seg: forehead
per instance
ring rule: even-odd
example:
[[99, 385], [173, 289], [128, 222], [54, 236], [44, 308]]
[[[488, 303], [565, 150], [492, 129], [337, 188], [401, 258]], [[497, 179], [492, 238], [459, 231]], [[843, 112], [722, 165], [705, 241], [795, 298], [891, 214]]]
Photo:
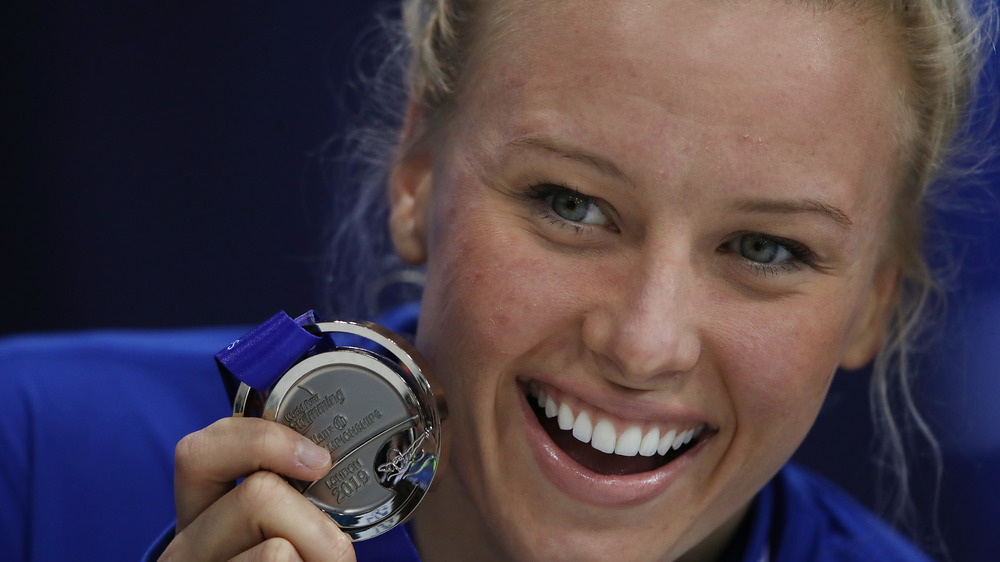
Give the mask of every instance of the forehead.
[[[804, 2], [765, 0], [738, 2], [718, 0], [663, 0], [654, 2], [629, 0], [558, 0], [536, 1], [516, 0], [489, 4], [476, 35], [482, 36], [469, 67], [465, 90], [499, 77], [507, 88], [563, 84], [597, 89], [617, 84], [635, 94], [664, 99], [668, 95], [688, 109], [702, 109], [710, 114], [727, 109], [704, 97], [706, 89], [742, 100], [749, 97], [794, 106], [803, 90], [812, 90], [809, 101], [843, 102], [847, 97], [876, 106], [893, 119], [903, 77], [901, 55], [890, 40], [884, 19], [856, 17], [839, 8], [815, 8]], [[817, 85], [822, 85], [826, 100], [817, 100]]]
[[[481, 37], [458, 96], [458, 109], [477, 122], [463, 122], [474, 129], [491, 118], [500, 138], [517, 133], [513, 129], [559, 127], [555, 134], [601, 143], [610, 133], [620, 145], [622, 132], [634, 133], [636, 145], [622, 150], [631, 155], [646, 154], [655, 159], [667, 153], [649, 154], [648, 149], [664, 148], [663, 139], [671, 135], [711, 133], [713, 138], [688, 139], [713, 148], [732, 143], [753, 147], [816, 146], [814, 153], [799, 151], [798, 158], [847, 160], [859, 166], [840, 170], [860, 175], [882, 174], [897, 163], [895, 140], [901, 108], [902, 63], [880, 20], [859, 18], [838, 9], [819, 9], [783, 0], [736, 2], [707, 0], [617, 1], [554, 1], [538, 2], [520, 1], [492, 3], [479, 32]], [[771, 156], [787, 160], [789, 156], [773, 150]]]

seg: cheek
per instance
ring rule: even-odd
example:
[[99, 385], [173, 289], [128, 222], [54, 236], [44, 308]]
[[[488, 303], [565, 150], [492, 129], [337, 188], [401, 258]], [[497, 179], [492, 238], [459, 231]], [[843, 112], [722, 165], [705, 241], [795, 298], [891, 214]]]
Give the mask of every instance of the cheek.
[[452, 465], [459, 477], [473, 485], [481, 476], [483, 458], [493, 458], [490, 452], [503, 450], [499, 428], [511, 424], [505, 416], [519, 415], [520, 409], [516, 380], [521, 362], [530, 357], [533, 349], [544, 347], [556, 335], [572, 333], [575, 296], [580, 289], [567, 282], [566, 261], [553, 258], [516, 217], [484, 207], [490, 199], [455, 196], [435, 211], [438, 228], [431, 233], [428, 271], [416, 344], [427, 357], [448, 398], [452, 432]]
[[531, 306], [529, 287], [524, 283], [524, 271], [536, 271], [540, 265], [531, 259], [497, 252], [495, 247], [506, 245], [504, 233], [478, 225], [476, 231], [451, 221], [453, 227], [448, 234], [447, 242], [436, 246], [429, 268], [421, 322], [428, 325], [424, 333], [434, 334], [435, 338], [424, 342], [433, 347], [449, 342], [449, 355], [455, 355], [455, 348], [475, 349], [493, 356], [509, 356], [516, 353], [518, 328]]
[[431, 234], [427, 280], [421, 317], [422, 343], [442, 360], [447, 353], [451, 359], [481, 365], [483, 369], [496, 370], [500, 361], [511, 360], [524, 354], [578, 314], [583, 304], [579, 296], [586, 293], [586, 276], [578, 275], [573, 260], [559, 257], [542, 243], [521, 210], [507, 208], [506, 195], [481, 191], [483, 187], [451, 187], [449, 194], [434, 209], [435, 228]]
[[539, 341], [540, 333], [557, 320], [552, 314], [559, 306], [547, 306], [559, 286], [558, 274], [535, 245], [530, 244], [527, 232], [494, 207], [488, 209], [490, 198], [476, 192], [464, 197], [460, 189], [450, 189], [452, 195], [435, 207], [435, 227], [430, 238], [428, 273], [418, 334], [418, 345], [434, 366], [447, 391], [455, 395], [455, 404], [492, 402], [503, 371], [514, 360]]
[[[738, 416], [744, 420], [779, 420], [787, 430], [804, 435], [813, 421], [824, 399], [839, 360], [839, 350], [846, 331], [842, 315], [829, 306], [824, 311], [802, 302], [799, 306], [789, 304], [783, 307], [753, 307], [743, 313], [745, 321], [730, 317], [730, 325], [722, 331], [727, 367], [722, 370], [731, 374], [726, 383], [733, 397]], [[765, 423], [759, 426], [773, 429], [773, 424]]]

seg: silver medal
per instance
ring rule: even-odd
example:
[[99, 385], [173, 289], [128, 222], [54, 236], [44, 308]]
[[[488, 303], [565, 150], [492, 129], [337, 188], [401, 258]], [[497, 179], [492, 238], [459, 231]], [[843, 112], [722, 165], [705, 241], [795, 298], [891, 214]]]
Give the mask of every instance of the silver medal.
[[446, 410], [443, 396], [436, 394], [420, 355], [403, 338], [375, 324], [338, 322], [312, 324], [304, 328], [315, 334], [348, 334], [358, 336], [377, 346], [378, 351], [346, 346], [309, 356], [292, 366], [267, 393], [260, 393], [241, 383], [234, 401], [233, 416], [256, 416], [289, 426], [330, 451], [334, 464], [326, 476], [313, 482], [291, 481], [312, 503], [331, 517], [354, 541], [376, 537], [408, 519], [429, 489], [442, 462], [443, 435], [442, 426]]

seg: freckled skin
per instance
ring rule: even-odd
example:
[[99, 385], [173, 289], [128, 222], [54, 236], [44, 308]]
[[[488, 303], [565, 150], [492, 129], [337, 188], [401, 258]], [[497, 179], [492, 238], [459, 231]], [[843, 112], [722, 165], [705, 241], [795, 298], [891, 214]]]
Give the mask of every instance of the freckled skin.
[[[753, 496], [789, 458], [814, 421], [837, 365], [855, 366], [872, 356], [891, 295], [891, 270], [880, 255], [896, 155], [891, 133], [895, 118], [891, 99], [899, 73], [890, 47], [847, 15], [771, 2], [618, 2], [514, 2], [513, 14], [490, 44], [490, 54], [474, 61], [457, 101], [457, 111], [425, 158], [404, 162], [392, 188], [406, 197], [431, 199], [413, 207], [426, 232], [394, 225], [395, 240], [416, 242], [426, 250], [428, 275], [417, 341], [441, 380], [449, 399], [452, 451], [450, 468], [417, 517], [418, 541], [426, 559], [611, 560], [709, 559], [718, 554]], [[692, 410], [717, 431], [664, 493], [629, 506], [602, 508], [563, 492], [544, 476], [528, 443], [518, 378], [591, 392], [638, 406], [661, 405]], [[615, 228], [567, 225], [525, 194], [532, 185], [546, 182], [567, 185], [598, 201]], [[808, 245], [815, 261], [792, 268], [760, 269], [730, 248], [739, 235], [758, 232]], [[849, 228], [818, 212], [749, 211], [744, 201], [821, 199], [851, 218]], [[516, 146], [524, 137], [543, 137], [610, 164], [614, 172], [553, 150]], [[414, 189], [420, 179], [432, 182], [429, 192]]]

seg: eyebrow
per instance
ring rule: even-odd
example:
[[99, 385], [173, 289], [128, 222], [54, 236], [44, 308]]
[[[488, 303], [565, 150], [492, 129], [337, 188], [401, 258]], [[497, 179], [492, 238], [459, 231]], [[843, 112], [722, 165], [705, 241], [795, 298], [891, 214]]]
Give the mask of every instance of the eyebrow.
[[787, 200], [757, 199], [742, 201], [732, 206], [736, 210], [743, 211], [784, 214], [814, 213], [826, 216], [842, 227], [849, 228], [854, 224], [848, 215], [836, 207], [822, 200], [808, 198], [799, 200]]
[[613, 162], [598, 155], [574, 148], [548, 136], [528, 136], [515, 139], [507, 145], [514, 148], [537, 148], [554, 154], [558, 156], [579, 162], [593, 168], [606, 177], [633, 186], [633, 181]]
[[[533, 135], [515, 139], [507, 144], [511, 148], [532, 148], [544, 150], [558, 156], [580, 162], [593, 168], [602, 174], [614, 180], [633, 186], [635, 185], [626, 174], [613, 162], [603, 157], [572, 147], [553, 138], [546, 136]], [[816, 213], [830, 218], [837, 224], [848, 229], [854, 224], [848, 215], [836, 207], [820, 199], [807, 198], [800, 200], [788, 199], [755, 199], [738, 202], [733, 206], [734, 210], [767, 213], [789, 214], [808, 213]]]

